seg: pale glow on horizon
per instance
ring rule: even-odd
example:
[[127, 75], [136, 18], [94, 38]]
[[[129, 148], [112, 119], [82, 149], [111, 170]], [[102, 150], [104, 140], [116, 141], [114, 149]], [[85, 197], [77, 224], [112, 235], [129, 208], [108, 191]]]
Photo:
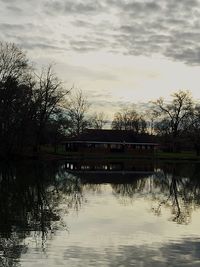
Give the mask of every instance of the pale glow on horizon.
[[[145, 103], [160, 97], [168, 99], [173, 92], [180, 90], [189, 90], [195, 99], [200, 99], [200, 93], [199, 89], [200, 83], [200, 67], [194, 66], [189, 66], [183, 63], [171, 61], [165, 58], [157, 57], [132, 56], [128, 55], [116, 54], [105, 52], [82, 53], [65, 53], [65, 55], [56, 55], [56, 58], [52, 60], [52, 55], [43, 59], [44, 62], [56, 62], [55, 67], [62, 80], [65, 81], [66, 87], [73, 85], [84, 92], [90, 102], [95, 104], [91, 106], [92, 110], [103, 111], [111, 116], [118, 110], [115, 103], [134, 104]], [[100, 107], [97, 102], [101, 103], [105, 100], [105, 105]]]

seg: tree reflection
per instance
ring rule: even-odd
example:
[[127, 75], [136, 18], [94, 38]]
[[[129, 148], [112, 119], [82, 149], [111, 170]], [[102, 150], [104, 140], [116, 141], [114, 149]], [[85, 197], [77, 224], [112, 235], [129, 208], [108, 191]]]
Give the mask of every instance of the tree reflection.
[[140, 179], [134, 179], [132, 183], [126, 184], [112, 184], [113, 193], [120, 201], [124, 203], [129, 200], [133, 201], [135, 199], [139, 197], [144, 197], [153, 200], [153, 205], [152, 210], [156, 215], [160, 215], [163, 207], [170, 209], [171, 215], [172, 215], [171, 220], [180, 224], [188, 224], [191, 219], [191, 215], [193, 210], [200, 205], [200, 183], [199, 179], [200, 173], [200, 167], [197, 163], [192, 166], [190, 164], [181, 165], [173, 164], [165, 164], [155, 175]]
[[[69, 173], [66, 173], [64, 169], [63, 172], [61, 170], [58, 176], [57, 174], [57, 183], [56, 181], [55, 186], [57, 193], [57, 194], [61, 194], [65, 202], [65, 204], [67, 207], [67, 209], [72, 209], [76, 211], [77, 212], [79, 211], [82, 205], [82, 203], [86, 202], [86, 200], [83, 193], [83, 189], [81, 181], [79, 178]], [[63, 177], [67, 177], [67, 179], [63, 179]]]
[[19, 259], [21, 255], [21, 253], [26, 253], [27, 249], [27, 247], [23, 242], [24, 236], [25, 235], [17, 233], [19, 234], [12, 233], [9, 237], [0, 237], [0, 266], [5, 267], [15, 267], [20, 266], [19, 263]]
[[188, 193], [187, 185], [186, 181], [183, 180], [179, 178], [177, 178], [172, 174], [170, 175], [165, 177], [166, 181], [164, 179], [163, 182], [162, 191], [163, 195], [155, 195], [153, 196], [154, 200], [159, 202], [158, 206], [151, 209], [156, 213], [154, 214], [160, 215], [161, 213], [161, 209], [163, 205], [170, 208], [171, 210], [172, 216], [171, 220], [181, 224], [186, 223], [184, 224], [188, 224], [190, 221], [192, 210], [194, 209], [192, 201], [192, 199], [188, 198]]
[[190, 222], [192, 211], [200, 205], [200, 164], [187, 164], [181, 165], [173, 164], [161, 164], [155, 175], [143, 172], [139, 174], [128, 174], [124, 173], [120, 174], [109, 172], [111, 176], [107, 177], [107, 173], [101, 172], [97, 175], [93, 173], [89, 175], [85, 172], [82, 174], [66, 173], [65, 164], [54, 162], [34, 162], [29, 162], [10, 164], [8, 163], [0, 165], [0, 266], [11, 266], [15, 267], [20, 266], [19, 260], [22, 253], [26, 253], [28, 248], [26, 242], [27, 237], [34, 237], [37, 242], [44, 250], [46, 240], [53, 237], [55, 233], [58, 229], [68, 229], [63, 220], [64, 214], [74, 210], [78, 212], [86, 201], [85, 195], [89, 192], [96, 194], [102, 194], [104, 191], [104, 184], [110, 183], [114, 196], [121, 202], [127, 204], [127, 200], [132, 202], [136, 199], [145, 198], [153, 203], [152, 211], [157, 215], [161, 214], [164, 208], [168, 208], [171, 213], [171, 220], [181, 224]]
[[[180, 168], [175, 164], [170, 164], [170, 170], [166, 167], [163, 172], [158, 175], [155, 180], [155, 185], [160, 188], [161, 194], [153, 194], [153, 199], [158, 203], [157, 207], [154, 207], [153, 210], [158, 216], [161, 212], [162, 206], [169, 207], [171, 211], [172, 216], [171, 220], [180, 224], [186, 224], [190, 223], [192, 211], [200, 204], [200, 185], [198, 177], [200, 173], [198, 164], [194, 165], [192, 169], [190, 164], [190, 169], [187, 171], [184, 166], [185, 173], [184, 176], [182, 172], [183, 170], [183, 166], [179, 166]], [[191, 174], [191, 168], [193, 171]]]
[[30, 162], [24, 162], [24, 164], [11, 164], [7, 163], [0, 166], [0, 253], [0, 266], [18, 266], [18, 260], [22, 252], [24, 254], [27, 248], [24, 241], [26, 237], [33, 235], [43, 248], [45, 245], [45, 241], [53, 235], [57, 229], [61, 227], [67, 230], [67, 227], [62, 220], [62, 210], [58, 207], [62, 203], [65, 205], [63, 210], [67, 213], [70, 207], [78, 211], [83, 200], [82, 190], [80, 181], [72, 175], [63, 180], [65, 174], [63, 169], [56, 162], [52, 163]]
[[0, 185], [0, 212], [1, 220], [0, 227], [0, 231], [8, 234], [12, 232], [13, 226], [19, 231], [24, 229], [40, 231], [45, 234], [51, 227], [51, 221], [55, 221], [59, 220], [59, 216], [56, 212], [55, 207], [56, 203], [52, 199], [52, 195], [50, 191], [49, 192], [47, 177], [50, 179], [52, 174], [50, 170], [48, 175], [41, 166], [36, 166], [32, 169], [24, 167], [18, 166], [13, 167], [7, 165], [2, 168], [1, 178]]

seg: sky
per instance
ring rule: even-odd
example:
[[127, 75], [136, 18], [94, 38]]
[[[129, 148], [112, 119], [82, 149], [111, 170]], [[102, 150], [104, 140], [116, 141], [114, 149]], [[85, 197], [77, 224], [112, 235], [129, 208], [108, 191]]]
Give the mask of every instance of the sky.
[[81, 89], [92, 104], [92, 110], [107, 112], [110, 116], [124, 106], [136, 103], [140, 105], [161, 96], [168, 98], [172, 92], [179, 90], [191, 90], [195, 99], [200, 99], [200, 0], [136, 0], [54, 0], [0, 0], [0, 41], [14, 42], [27, 52], [27, 57], [39, 67], [50, 63], [54, 64], [56, 72], [67, 88], [75, 87]]

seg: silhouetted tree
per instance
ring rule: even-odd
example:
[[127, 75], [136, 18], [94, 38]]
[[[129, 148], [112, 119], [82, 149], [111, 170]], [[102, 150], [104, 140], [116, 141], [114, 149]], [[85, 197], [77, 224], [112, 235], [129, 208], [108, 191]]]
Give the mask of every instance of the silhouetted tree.
[[29, 116], [32, 102], [32, 90], [33, 84], [31, 80], [29, 63], [24, 52], [22, 51], [14, 44], [0, 42], [0, 146], [1, 154], [5, 156], [11, 154], [15, 150], [23, 147], [25, 133], [28, 128], [30, 120]]
[[58, 108], [58, 109], [55, 110], [54, 114], [47, 124], [44, 130], [44, 134], [43, 136], [46, 143], [52, 145], [54, 149], [54, 152], [57, 153], [58, 148], [59, 144], [63, 141], [67, 133], [66, 134], [66, 129], [68, 129], [69, 125], [69, 121], [63, 109]]
[[11, 77], [16, 80], [22, 80], [22, 79], [26, 73], [29, 67], [30, 66], [25, 54], [19, 47], [12, 43], [0, 42], [0, 81], [1, 83], [5, 82], [8, 78], [9, 77]]
[[52, 66], [48, 66], [48, 68], [47, 69], [42, 71], [41, 75], [37, 77], [38, 79], [35, 88], [33, 92], [35, 106], [36, 114], [35, 119], [36, 141], [35, 148], [37, 152], [40, 147], [41, 141], [43, 131], [48, 121], [54, 113], [56, 109], [61, 103], [66, 95], [68, 94], [70, 90], [64, 90], [61, 82], [55, 74], [52, 69]]
[[172, 138], [171, 143], [172, 141], [173, 148], [172, 146], [173, 151], [177, 151], [178, 147], [177, 145], [179, 140], [178, 141], [178, 137], [180, 137], [180, 135], [189, 125], [188, 121], [192, 115], [194, 106], [193, 100], [191, 96], [189, 91], [179, 91], [173, 94], [172, 95], [172, 99], [170, 103], [166, 102], [163, 98], [159, 98], [159, 99], [153, 102], [153, 108], [155, 116], [155, 117], [159, 118], [159, 123], [157, 124], [157, 128], [160, 132], [160, 130], [164, 131], [165, 134], [167, 129], [168, 128], [169, 133]]
[[200, 106], [198, 105], [197, 104], [193, 111], [193, 115], [191, 116], [191, 120], [187, 122], [189, 125], [188, 130], [187, 128], [187, 133], [189, 137], [189, 141], [193, 146], [196, 152], [197, 156], [199, 156], [200, 154]]
[[69, 122], [69, 126], [68, 130], [71, 135], [76, 136], [83, 132], [84, 130], [90, 126], [90, 123], [88, 118], [87, 117], [87, 112], [89, 108], [89, 103], [81, 90], [78, 90], [71, 95], [70, 99], [65, 105], [66, 110]]
[[106, 124], [108, 120], [107, 121], [106, 115], [102, 112], [98, 113], [94, 113], [90, 118], [90, 125], [91, 123], [90, 127], [94, 129], [103, 129], [103, 128]]
[[55, 123], [54, 129], [58, 128], [58, 121], [54, 118], [56, 117], [55, 112], [70, 90], [64, 90], [60, 81], [55, 74], [50, 66], [43, 70], [40, 75], [34, 74], [32, 67], [28, 61], [24, 52], [20, 48], [13, 44], [5, 43], [0, 42], [0, 155], [4, 157], [23, 152], [24, 146], [29, 147], [34, 145], [36, 152], [39, 149], [45, 135], [46, 125]]
[[119, 130], [132, 130], [136, 133], [142, 133], [146, 132], [147, 126], [146, 122], [143, 116], [144, 115], [139, 114], [135, 109], [125, 109], [121, 111], [116, 113], [115, 112], [114, 118], [112, 122], [112, 129]]

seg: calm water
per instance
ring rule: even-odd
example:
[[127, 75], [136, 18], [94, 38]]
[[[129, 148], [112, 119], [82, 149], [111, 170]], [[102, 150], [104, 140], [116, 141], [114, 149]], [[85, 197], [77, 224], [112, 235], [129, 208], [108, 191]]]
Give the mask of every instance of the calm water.
[[38, 267], [53, 266], [168, 266], [200, 266], [200, 164], [188, 163], [161, 163], [150, 161], [143, 162], [139, 161], [86, 161], [38, 162], [24, 162], [12, 164], [0, 164], [0, 266]]

